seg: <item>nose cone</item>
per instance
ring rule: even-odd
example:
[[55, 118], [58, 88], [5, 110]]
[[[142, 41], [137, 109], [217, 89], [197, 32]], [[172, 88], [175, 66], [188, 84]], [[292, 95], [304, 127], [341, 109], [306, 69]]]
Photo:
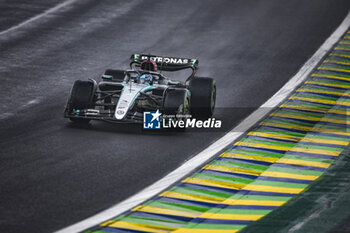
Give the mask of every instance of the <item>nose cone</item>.
[[140, 85], [134, 84], [136, 85], [132, 85], [132, 87], [126, 86], [124, 87], [120, 97], [117, 104], [114, 116], [116, 120], [123, 120], [127, 114], [127, 113], [132, 106], [139, 93], [139, 92], [145, 87]]

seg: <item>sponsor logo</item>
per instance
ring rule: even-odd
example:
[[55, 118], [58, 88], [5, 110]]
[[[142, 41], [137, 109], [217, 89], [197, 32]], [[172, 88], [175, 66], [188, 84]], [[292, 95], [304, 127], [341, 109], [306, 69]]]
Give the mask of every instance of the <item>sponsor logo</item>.
[[186, 64], [190, 61], [188, 59], [184, 58], [179, 58], [161, 57], [155, 57], [151, 56], [151, 57], [144, 55], [142, 57], [141, 55], [141, 60], [149, 60], [158, 63], [178, 64]]
[[144, 112], [143, 115], [143, 128], [146, 129], [160, 129], [161, 127], [161, 114], [158, 109], [156, 112]]
[[158, 129], [165, 128], [163, 129], [186, 128], [221, 128], [222, 122], [214, 118], [209, 118], [205, 120], [200, 120], [193, 118], [189, 115], [162, 115], [158, 110], [155, 112], [144, 112], [143, 125], [143, 129]]
[[209, 118], [205, 120], [198, 120], [194, 118], [188, 118], [179, 120], [170, 118], [168, 121], [164, 120], [163, 121], [162, 127], [165, 128], [221, 128], [222, 123], [221, 120], [218, 120], [214, 118]]

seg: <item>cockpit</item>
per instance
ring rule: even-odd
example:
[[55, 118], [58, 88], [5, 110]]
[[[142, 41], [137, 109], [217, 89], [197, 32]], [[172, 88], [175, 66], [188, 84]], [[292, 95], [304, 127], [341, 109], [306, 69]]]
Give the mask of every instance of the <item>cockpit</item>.
[[157, 64], [151, 61], [143, 61], [138, 66], [131, 70], [127, 70], [125, 73], [127, 78], [125, 81], [128, 82], [133, 81], [131, 82], [148, 85], [152, 85], [155, 83], [159, 84], [160, 83], [164, 80], [164, 76], [161, 73], [157, 72]]

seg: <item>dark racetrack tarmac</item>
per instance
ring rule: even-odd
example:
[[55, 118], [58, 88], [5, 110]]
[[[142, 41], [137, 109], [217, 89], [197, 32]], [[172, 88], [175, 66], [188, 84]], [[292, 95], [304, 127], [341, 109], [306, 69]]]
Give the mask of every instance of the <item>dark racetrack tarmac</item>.
[[[0, 197], [0, 232], [51, 232], [67, 226], [99, 212], [121, 201], [156, 181], [183, 163], [240, 122], [255, 108], [261, 105], [287, 82], [335, 29], [349, 11], [350, 0], [278, 0], [254, 1], [234, 0], [205, 1], [201, 0], [159, 1], [138, 0], [128, 1], [100, 0], [77, 1], [20, 28], [0, 35]], [[76, 127], [63, 117], [64, 106], [74, 80], [92, 77], [97, 78], [107, 68], [128, 68], [128, 60], [131, 53], [141, 53], [198, 58], [200, 69], [198, 75], [213, 77], [217, 83], [217, 111], [214, 118], [223, 119], [224, 125], [220, 132], [150, 133], [142, 131], [140, 125], [113, 125], [102, 122], [93, 122], [87, 127]], [[26, 1], [12, 1], [0, 0], [0, 9], [11, 9], [14, 13], [18, 4], [27, 2], [20, 20], [25, 20], [55, 5], [57, 1], [38, 1], [32, 5]], [[15, 14], [6, 13], [0, 17], [0, 29], [5, 30], [19, 23]]]

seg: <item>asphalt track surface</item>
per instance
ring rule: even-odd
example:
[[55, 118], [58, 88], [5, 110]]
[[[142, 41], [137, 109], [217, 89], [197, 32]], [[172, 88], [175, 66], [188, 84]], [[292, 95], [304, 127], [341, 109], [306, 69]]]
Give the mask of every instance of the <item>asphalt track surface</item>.
[[[121, 201], [164, 176], [236, 125], [277, 91], [318, 48], [340, 23], [350, 9], [350, 2], [346, 0], [302, 1], [277, 0], [271, 1], [147, 1], [137, 0], [125, 2], [115, 1], [89, 1], [76, 2], [20, 28], [0, 36], [0, 107], [0, 232], [52, 232], [90, 216]], [[223, 129], [219, 132], [149, 133], [142, 131], [139, 125], [113, 125], [102, 122], [95, 122], [86, 127], [75, 126], [61, 116], [64, 106], [74, 80], [99, 76], [107, 67], [127, 68], [129, 55], [140, 52], [163, 55], [198, 58], [200, 62], [199, 76], [211, 76], [217, 80], [217, 110], [215, 117], [224, 121]], [[5, 29], [14, 25], [15, 21], [0, 20], [0, 28]], [[10, 2], [1, 1], [1, 8]]]

